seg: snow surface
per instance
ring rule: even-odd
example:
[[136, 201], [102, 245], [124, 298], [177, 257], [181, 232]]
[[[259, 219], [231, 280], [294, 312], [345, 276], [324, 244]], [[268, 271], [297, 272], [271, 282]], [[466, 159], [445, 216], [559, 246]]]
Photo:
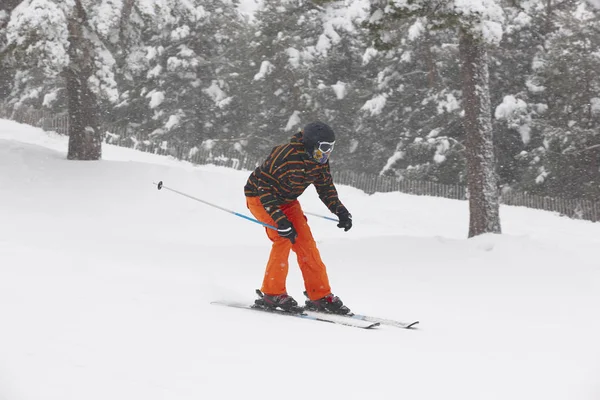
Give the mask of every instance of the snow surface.
[[[342, 200], [354, 215], [354, 228], [346, 233], [327, 220], [308, 216], [328, 271], [334, 290], [354, 311], [381, 317], [421, 321], [421, 330], [406, 331], [386, 326], [370, 331], [209, 305], [212, 300], [253, 301], [253, 290], [260, 285], [270, 246], [261, 226], [170, 192], [157, 190], [152, 183], [161, 180], [170, 187], [247, 215], [242, 188], [249, 173], [213, 166], [196, 166], [168, 158], [105, 145], [101, 162], [66, 161], [67, 138], [0, 119], [0, 400], [304, 399], [432, 399], [590, 400], [600, 398], [600, 321], [597, 314], [600, 303], [600, 224], [563, 218], [551, 213], [516, 207], [501, 207], [504, 235], [487, 235], [467, 240], [468, 210], [467, 202], [394, 193], [369, 195], [350, 187], [338, 186]], [[300, 299], [303, 283], [292, 256], [287, 290]], [[305, 211], [327, 214], [313, 189], [301, 197]]]

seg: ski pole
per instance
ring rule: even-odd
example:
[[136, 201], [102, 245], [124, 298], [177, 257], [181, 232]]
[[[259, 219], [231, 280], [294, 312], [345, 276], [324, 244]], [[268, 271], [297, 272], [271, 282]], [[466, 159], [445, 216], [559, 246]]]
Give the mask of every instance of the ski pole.
[[256, 223], [271, 229], [277, 230], [277, 227], [267, 224], [245, 215], [237, 212], [232, 211], [217, 205], [195, 197], [182, 192], [176, 190], [163, 185], [162, 180], [157, 183], [153, 182], [157, 186], [158, 190], [165, 189], [183, 196], [213, 207], [240, 217]]
[[304, 214], [306, 214], [318, 217], [329, 220], [336, 222], [339, 222], [339, 220], [334, 218], [322, 215], [309, 212], [304, 212]]

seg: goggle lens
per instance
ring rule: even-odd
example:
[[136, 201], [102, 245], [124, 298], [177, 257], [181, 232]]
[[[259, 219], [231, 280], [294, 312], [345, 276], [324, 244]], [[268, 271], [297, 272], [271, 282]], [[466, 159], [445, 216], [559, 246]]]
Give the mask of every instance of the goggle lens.
[[318, 142], [313, 153], [313, 158], [318, 162], [322, 164], [326, 163], [333, 149], [335, 142]]
[[326, 153], [330, 153], [333, 149], [335, 142], [318, 142], [317, 145], [317, 147], [321, 152]]

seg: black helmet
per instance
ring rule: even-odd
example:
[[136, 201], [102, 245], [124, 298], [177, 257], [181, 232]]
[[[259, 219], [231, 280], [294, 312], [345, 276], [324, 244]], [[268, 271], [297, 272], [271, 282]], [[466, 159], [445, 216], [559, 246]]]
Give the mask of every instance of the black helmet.
[[[333, 148], [333, 144], [335, 141], [335, 135], [333, 129], [326, 124], [320, 121], [315, 121], [304, 126], [302, 141], [308, 154], [315, 158], [320, 163], [326, 163], [329, 155]], [[318, 151], [322, 142], [324, 142], [330, 145], [327, 149], [323, 148], [325, 154]]]

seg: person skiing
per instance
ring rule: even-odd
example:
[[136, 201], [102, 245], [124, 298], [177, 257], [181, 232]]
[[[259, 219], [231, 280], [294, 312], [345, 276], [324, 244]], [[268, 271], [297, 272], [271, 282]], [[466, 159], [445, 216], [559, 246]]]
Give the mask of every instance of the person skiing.
[[352, 226], [352, 216], [339, 199], [337, 191], [334, 185], [328, 161], [335, 144], [335, 134], [331, 127], [319, 120], [308, 124], [291, 138], [290, 142], [274, 147], [264, 162], [251, 173], [244, 188], [248, 208], [258, 221], [277, 227], [277, 231], [267, 228], [266, 232], [269, 239], [273, 242], [261, 290], [262, 298], [255, 301], [257, 306], [269, 308], [279, 308], [285, 311], [295, 311], [299, 309], [298, 304], [286, 291], [286, 283], [290, 250], [295, 252], [303, 278], [308, 299], [305, 304], [306, 309], [339, 314], [347, 314], [351, 310], [337, 297], [332, 294], [325, 265], [322, 261], [306, 217], [297, 198], [301, 195], [310, 184], [314, 185], [321, 200], [339, 219], [338, 227], [348, 231]]

